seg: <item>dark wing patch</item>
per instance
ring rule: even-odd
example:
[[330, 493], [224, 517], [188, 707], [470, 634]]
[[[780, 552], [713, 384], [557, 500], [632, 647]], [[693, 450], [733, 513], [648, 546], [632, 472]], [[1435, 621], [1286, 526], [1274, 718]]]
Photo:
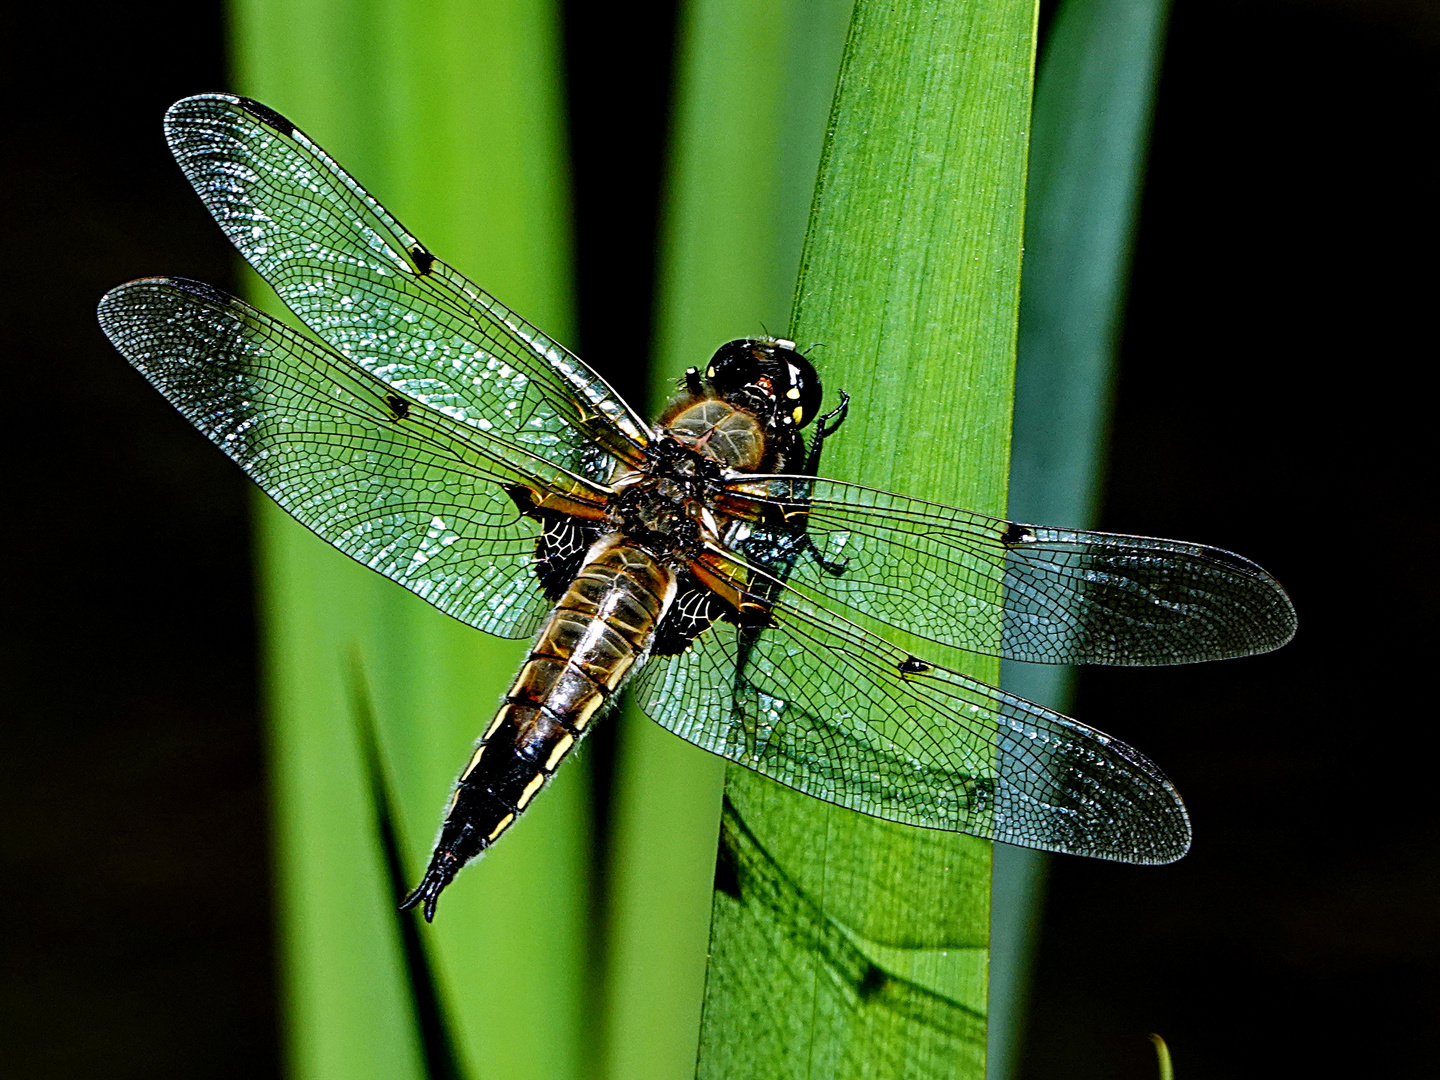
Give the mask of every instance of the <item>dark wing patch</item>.
[[539, 523], [542, 530], [535, 549], [535, 573], [547, 598], [554, 602], [561, 598], [583, 565], [584, 556], [600, 535], [600, 525], [571, 517], [539, 506], [532, 491], [520, 484], [505, 488], [520, 513]]
[[676, 597], [667, 615], [657, 628], [651, 651], [651, 656], [672, 656], [683, 652], [703, 633], [719, 619], [734, 619], [734, 609], [709, 590], [698, 583], [693, 574], [686, 571], [679, 575]]
[[537, 544], [535, 559], [535, 571], [546, 596], [553, 601], [559, 601], [580, 570], [586, 553], [599, 537], [600, 531], [597, 526], [583, 524], [579, 520], [555, 513], [545, 513], [540, 519], [544, 530]]

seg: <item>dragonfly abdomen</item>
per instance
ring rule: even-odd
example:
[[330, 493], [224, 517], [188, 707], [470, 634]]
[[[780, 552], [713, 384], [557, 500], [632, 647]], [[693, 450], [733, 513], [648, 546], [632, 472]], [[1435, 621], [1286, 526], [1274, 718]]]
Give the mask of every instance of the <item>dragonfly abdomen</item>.
[[612, 535], [599, 541], [540, 629], [534, 645], [458, 782], [424, 880], [404, 903], [406, 907], [423, 902], [427, 919], [432, 917], [438, 895], [461, 867], [493, 844], [527, 808], [643, 657], [675, 593], [675, 574], [645, 550]]

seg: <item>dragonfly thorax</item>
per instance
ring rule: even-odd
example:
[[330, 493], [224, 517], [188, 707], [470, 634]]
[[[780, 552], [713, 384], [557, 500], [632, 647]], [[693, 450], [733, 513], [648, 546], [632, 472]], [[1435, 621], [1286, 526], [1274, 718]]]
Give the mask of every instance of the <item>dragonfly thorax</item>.
[[679, 411], [668, 419], [666, 434], [685, 447], [724, 467], [740, 472], [753, 472], [758, 470], [765, 455], [766, 434], [756, 414], [717, 398], [701, 398], [682, 405]]
[[611, 527], [665, 559], [685, 560], [694, 557], [701, 549], [704, 531], [702, 522], [713, 517], [710, 507], [722, 489], [724, 470], [719, 462], [676, 439], [662, 436], [647, 447], [647, 468], [623, 485], [610, 507]]

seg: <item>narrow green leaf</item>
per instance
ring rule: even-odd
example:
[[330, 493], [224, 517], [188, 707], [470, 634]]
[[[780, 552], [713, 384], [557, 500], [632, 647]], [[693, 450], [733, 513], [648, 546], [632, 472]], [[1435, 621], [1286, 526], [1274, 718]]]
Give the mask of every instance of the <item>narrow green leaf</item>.
[[[266, 504], [257, 511], [263, 652], [270, 730], [288, 1058], [298, 1077], [394, 1080], [422, 1075], [420, 1044], [405, 993], [403, 953], [391, 911], [393, 900], [373, 837], [365, 774], [347, 730], [346, 656], [357, 643], [367, 657], [408, 865], [423, 865], [451, 784], [519, 662], [523, 643], [496, 643], [440, 615], [417, 598], [347, 561]], [[437, 5], [391, 0], [348, 6], [313, 0], [234, 0], [232, 19], [238, 88], [286, 113], [344, 165], [436, 252], [562, 340], [573, 341], [566, 178], [556, 5], [518, 0]], [[588, 773], [584, 762], [566, 768], [507, 840], [447, 890], [436, 923], [425, 931], [468, 1073], [514, 1080], [579, 1076], [587, 1061]], [[534, 1002], [544, 1002], [545, 1038], [534, 1038]]]
[[380, 845], [394, 907], [393, 916], [402, 945], [407, 986], [427, 1080], [463, 1080], [464, 1074], [455, 1045], [453, 1028], [442, 999], [426, 942], [422, 935], [418, 911], [401, 911], [399, 905], [409, 891], [412, 877], [404, 863], [403, 850], [386, 772], [383, 764], [374, 709], [359, 651], [352, 655], [351, 676], [352, 719], [371, 798], [374, 831]]
[[[1069, 527], [1093, 527], [1106, 441], [1112, 377], [1168, 0], [1065, 0], [1054, 16], [1037, 79], [1026, 209], [1026, 252], [1023, 264], [1009, 510], [1012, 520]], [[1037, 934], [1047, 855], [1003, 845], [995, 850], [992, 889], [989, 1061], [990, 1080], [1009, 1080], [1018, 1053], [1030, 959]], [[1018, 695], [1067, 712], [1072, 679], [1070, 669], [1011, 663], [1002, 665], [1002, 686]]]
[[1159, 1080], [1173, 1080], [1174, 1076], [1170, 1052], [1164, 1039], [1157, 1034], [1152, 1034], [1150, 1038], [1156, 1050]]
[[[694, 0], [682, 11], [675, 117], [665, 211], [652, 408], [664, 405], [685, 367], [701, 364], [726, 340], [784, 327], [804, 233], [805, 219], [850, 9], [850, 0]], [[620, 1080], [683, 1080], [693, 1075], [703, 986], [723, 764], [627, 708], [623, 714], [616, 778], [605, 1075]]]
[[1109, 417], [1110, 392], [1166, 19], [1169, 0], [1065, 0], [1055, 14], [1037, 81], [1027, 202], [1010, 506], [1021, 519], [1083, 528], [1095, 519]]
[[[1025, 173], [1036, 11], [1032, 0], [915, 0], [887, 5], [859, 0], [850, 32], [812, 211], [790, 337], [822, 346], [814, 353], [832, 400], [843, 387], [853, 398], [850, 418], [828, 448], [824, 474], [1000, 514], [1005, 510]], [[707, 1078], [849, 1076], [980, 1077], [984, 1071], [990, 845], [970, 837], [909, 829], [858, 816], [777, 787], [741, 769], [730, 769], [698, 1075]], [[999, 663], [975, 658], [966, 671], [994, 682]]]

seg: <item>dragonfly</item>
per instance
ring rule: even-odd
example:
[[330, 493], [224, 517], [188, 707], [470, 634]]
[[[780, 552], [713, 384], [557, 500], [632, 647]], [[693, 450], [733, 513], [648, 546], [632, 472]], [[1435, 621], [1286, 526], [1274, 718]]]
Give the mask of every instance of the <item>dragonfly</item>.
[[1203, 544], [1024, 524], [819, 476], [822, 449], [848, 416], [848, 396], [827, 411], [817, 369], [792, 341], [772, 337], [736, 338], [685, 375], [669, 408], [650, 422], [575, 355], [433, 254], [312, 140], [275, 110], [241, 96], [210, 94], [181, 99], [165, 115], [166, 138], [177, 162], [222, 230], [310, 333], [306, 334], [209, 285], [173, 277], [135, 280], [105, 294], [97, 311], [104, 332], [128, 361], [290, 515], [336, 548], [477, 630], [534, 644], [454, 786], [428, 869], [405, 903], [432, 919], [441, 890], [513, 825], [624, 688], [658, 724], [697, 746], [826, 802], [899, 823], [956, 831], [1022, 846], [1141, 864], [1170, 863], [1190, 847], [1190, 820], [1175, 786], [1139, 751], [1082, 723], [963, 674], [956, 650], [1034, 663], [1139, 665], [1186, 663], [1259, 653], [1282, 646], [1295, 633], [1295, 609], [1276, 579], [1246, 558]]

